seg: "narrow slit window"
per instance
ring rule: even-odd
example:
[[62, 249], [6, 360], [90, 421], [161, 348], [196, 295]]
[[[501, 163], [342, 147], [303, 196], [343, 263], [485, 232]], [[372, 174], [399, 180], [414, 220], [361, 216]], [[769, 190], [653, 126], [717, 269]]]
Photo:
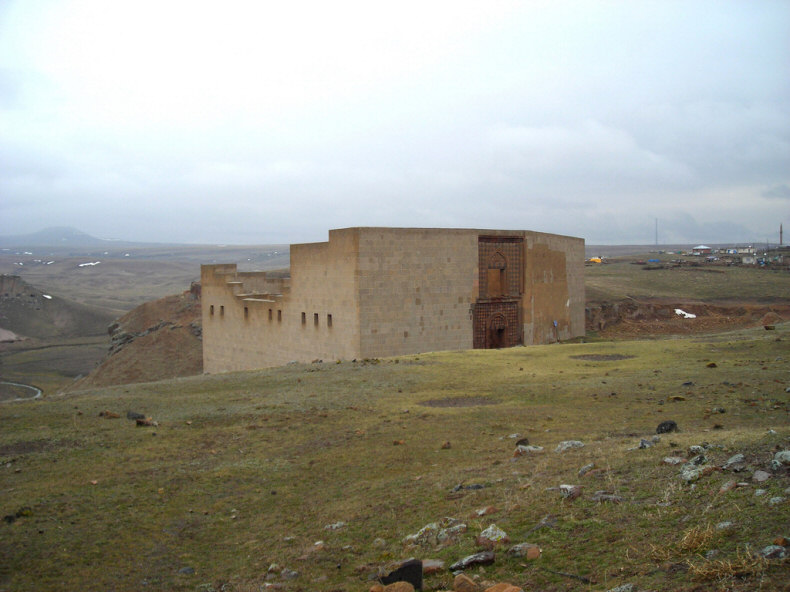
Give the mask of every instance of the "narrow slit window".
[[306, 314], [307, 313], [303, 312], [301, 314], [301, 321], [302, 325], [305, 325], [306, 323]]
[[225, 309], [224, 305], [220, 305], [220, 316], [224, 316]]
[[249, 309], [246, 305], [244, 308], [244, 317], [246, 321], [249, 317]]
[[314, 313], [313, 318], [314, 316], [314, 326], [316, 326], [316, 328], [319, 324], [319, 315], [318, 313]]
[[278, 310], [277, 313], [277, 321], [280, 322], [282, 321], [282, 310]]
[[210, 305], [210, 316], [213, 316], [214, 314], [214, 304]]
[[332, 327], [332, 321], [333, 323], [332, 315], [333, 314], [327, 314], [327, 327]]
[[273, 320], [273, 311], [270, 307], [270, 309], [268, 309], [268, 320], [271, 321]]

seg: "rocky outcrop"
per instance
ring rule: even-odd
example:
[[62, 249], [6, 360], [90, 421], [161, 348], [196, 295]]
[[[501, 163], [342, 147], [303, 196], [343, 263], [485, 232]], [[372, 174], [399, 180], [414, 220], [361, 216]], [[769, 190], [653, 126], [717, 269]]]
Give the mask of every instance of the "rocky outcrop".
[[86, 377], [76, 382], [69, 390], [157, 380], [198, 374], [202, 373], [202, 326], [199, 284], [193, 283], [190, 289], [180, 294], [145, 303], [110, 324], [107, 328], [111, 341], [107, 356], [101, 364]]

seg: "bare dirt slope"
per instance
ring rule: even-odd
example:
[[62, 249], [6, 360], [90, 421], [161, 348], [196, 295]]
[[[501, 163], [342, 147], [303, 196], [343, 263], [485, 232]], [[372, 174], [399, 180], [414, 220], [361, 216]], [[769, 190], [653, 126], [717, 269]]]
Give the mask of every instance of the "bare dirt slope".
[[193, 284], [191, 289], [181, 294], [163, 298], [140, 305], [113, 323], [109, 329], [112, 341], [107, 358], [88, 376], [74, 383], [69, 390], [152, 381], [194, 375], [202, 373], [202, 356], [200, 296], [199, 284]]
[[790, 319], [790, 302], [762, 303], [743, 302], [713, 303], [698, 301], [667, 299], [631, 299], [602, 303], [588, 303], [586, 310], [586, 330], [607, 338], [641, 338], [666, 335], [683, 335], [724, 331], [759, 326], [771, 326]]

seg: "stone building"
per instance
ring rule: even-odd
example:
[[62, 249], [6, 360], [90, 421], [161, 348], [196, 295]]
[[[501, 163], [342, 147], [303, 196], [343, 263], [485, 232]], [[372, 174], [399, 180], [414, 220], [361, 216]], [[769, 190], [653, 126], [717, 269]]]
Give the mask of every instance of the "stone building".
[[364, 359], [431, 351], [505, 347], [556, 342], [585, 334], [584, 289], [584, 239], [527, 231], [355, 227], [329, 231], [329, 242], [291, 245], [290, 254], [290, 278], [272, 277], [264, 272], [238, 272], [235, 264], [203, 265], [201, 269], [204, 371], [210, 373], [276, 366], [295, 361]]

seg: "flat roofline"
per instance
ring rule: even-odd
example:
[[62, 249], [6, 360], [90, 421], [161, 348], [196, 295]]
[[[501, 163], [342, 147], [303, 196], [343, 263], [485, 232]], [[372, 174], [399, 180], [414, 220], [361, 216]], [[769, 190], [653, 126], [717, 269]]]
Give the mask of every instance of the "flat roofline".
[[[328, 233], [331, 241], [331, 234], [335, 232], [358, 232], [363, 231], [367, 232], [390, 231], [417, 232], [431, 232], [451, 234], [461, 234], [474, 233], [483, 236], [520, 235], [537, 235], [541, 236], [575, 240], [584, 242], [584, 238], [575, 236], [544, 232], [526, 229], [493, 229], [471, 228], [433, 227], [392, 227], [370, 226], [357, 226], [355, 227], [349, 227], [330, 229]], [[325, 244], [330, 241], [317, 241], [315, 242], [294, 243], [290, 246]]]

